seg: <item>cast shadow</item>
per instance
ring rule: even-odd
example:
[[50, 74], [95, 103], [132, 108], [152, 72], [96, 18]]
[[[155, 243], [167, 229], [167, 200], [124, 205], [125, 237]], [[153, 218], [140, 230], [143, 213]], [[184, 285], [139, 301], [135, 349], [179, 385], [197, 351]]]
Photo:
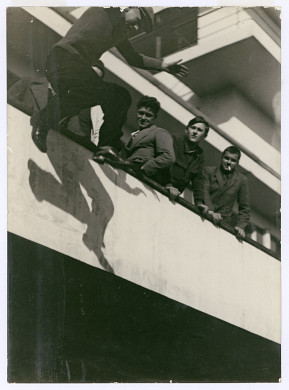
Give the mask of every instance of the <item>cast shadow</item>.
[[[128, 173], [121, 169], [115, 169], [111, 166], [108, 164], [103, 164], [105, 165], [100, 165], [100, 167], [109, 180], [120, 188], [131, 194], [138, 196], [138, 195], [142, 194], [145, 196], [147, 196], [145, 192], [141, 189], [138, 187], [133, 188], [128, 184], [126, 180]], [[143, 185], [146, 189], [147, 190], [151, 192], [158, 201], [160, 201], [160, 200], [157, 193], [152, 187], [148, 185], [144, 182], [142, 182]]]
[[[28, 166], [30, 172], [29, 179], [29, 183], [33, 193], [38, 201], [46, 201], [71, 215], [81, 222], [87, 224], [87, 229], [82, 238], [83, 242], [89, 250], [94, 252], [104, 270], [114, 273], [114, 270], [105, 257], [102, 250], [104, 246], [104, 237], [106, 228], [114, 213], [114, 206], [112, 200], [91, 166], [89, 159], [91, 153], [85, 150], [79, 152], [79, 146], [61, 136], [60, 134], [50, 131], [47, 138], [47, 155], [60, 181], [60, 182], [50, 173], [40, 168], [33, 160], [29, 159]], [[91, 210], [88, 204], [85, 197], [82, 192], [80, 185], [84, 188], [91, 201]]]

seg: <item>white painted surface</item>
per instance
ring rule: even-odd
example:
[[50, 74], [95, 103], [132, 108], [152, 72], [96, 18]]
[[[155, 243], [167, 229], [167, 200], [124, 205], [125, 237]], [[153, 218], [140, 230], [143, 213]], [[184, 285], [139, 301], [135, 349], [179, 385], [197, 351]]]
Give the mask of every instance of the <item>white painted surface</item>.
[[[278, 156], [277, 160], [280, 160], [280, 127], [261, 110], [236, 89], [236, 87], [226, 87], [208, 95], [196, 98], [196, 94], [193, 103], [215, 123], [223, 129], [222, 124], [235, 118], [238, 122], [232, 122], [231, 127], [227, 129], [231, 137], [237, 136], [236, 141], [243, 145], [245, 140], [246, 147], [254, 145], [253, 152], [259, 156], [262, 155], [261, 159], [275, 169], [276, 172], [280, 173], [280, 162], [278, 167], [275, 159], [274, 165], [266, 159], [268, 153], [272, 151], [274, 155]], [[275, 114], [276, 120], [278, 115], [278, 103], [280, 108], [278, 101], [279, 94], [277, 93], [274, 99]], [[232, 127], [236, 125], [245, 127], [239, 128], [241, 135]], [[257, 138], [252, 135], [250, 133], [256, 134]]]
[[263, 234], [262, 241], [263, 246], [267, 248], [271, 249], [271, 236], [269, 231], [265, 231]]
[[174, 61], [180, 58], [182, 58], [185, 63], [202, 55], [240, 41], [253, 36], [278, 62], [281, 62], [281, 52], [280, 47], [269, 35], [265, 30], [260, 27], [248, 12], [240, 7], [225, 7], [219, 9], [216, 11], [203, 16], [198, 19], [199, 26], [198, 34], [199, 38], [198, 45], [179, 51], [166, 57], [167, 61]]
[[[50, 132], [48, 138], [48, 154], [39, 153], [30, 138], [29, 118], [9, 105], [8, 110], [8, 212], [8, 231], [100, 268], [113, 268], [115, 274], [128, 280], [273, 341], [280, 343], [280, 262], [247, 243], [240, 243], [230, 234], [214, 226], [178, 204], [173, 205], [168, 199], [125, 173], [106, 166], [101, 167], [91, 160], [91, 153], [54, 132]], [[90, 229], [90, 251], [82, 240], [88, 226]], [[102, 251], [107, 263], [100, 257]]]

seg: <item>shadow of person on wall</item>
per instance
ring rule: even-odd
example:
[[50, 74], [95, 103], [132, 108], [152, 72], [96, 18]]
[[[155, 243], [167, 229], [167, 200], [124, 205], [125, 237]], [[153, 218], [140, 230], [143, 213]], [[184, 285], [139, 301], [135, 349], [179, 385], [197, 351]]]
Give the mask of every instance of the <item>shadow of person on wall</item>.
[[[147, 197], [146, 193], [141, 189], [138, 187], [132, 188], [127, 182], [127, 177], [128, 173], [121, 169], [119, 169], [115, 170], [113, 167], [108, 164], [103, 164], [105, 165], [100, 165], [100, 167], [106, 176], [109, 180], [120, 188], [131, 194], [135, 195], [139, 195], [142, 194], [146, 197]], [[142, 185], [146, 188], [146, 190], [151, 192], [158, 201], [160, 201], [160, 198], [158, 196], [157, 192], [150, 186], [143, 182], [142, 181]]]
[[[89, 160], [91, 156], [91, 152], [81, 147], [64, 137], [54, 131], [50, 131], [47, 138], [47, 154], [61, 183], [50, 173], [40, 168], [33, 160], [29, 159], [28, 166], [30, 173], [29, 180], [30, 186], [37, 200], [41, 201], [45, 200], [73, 216], [81, 222], [87, 224], [87, 229], [82, 239], [87, 248], [95, 253], [101, 266], [107, 271], [114, 273], [114, 270], [105, 257], [103, 253], [105, 231], [108, 224], [114, 213], [114, 207], [111, 198], [93, 169]], [[81, 189], [80, 184], [84, 188], [91, 199], [91, 210]]]

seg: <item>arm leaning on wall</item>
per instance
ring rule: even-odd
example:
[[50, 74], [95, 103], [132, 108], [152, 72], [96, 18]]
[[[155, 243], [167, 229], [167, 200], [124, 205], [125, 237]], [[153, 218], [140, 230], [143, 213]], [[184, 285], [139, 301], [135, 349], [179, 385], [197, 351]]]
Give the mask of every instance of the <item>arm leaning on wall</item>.
[[198, 171], [196, 174], [192, 174], [191, 178], [191, 182], [194, 196], [194, 200], [195, 204], [204, 204], [205, 197], [204, 196], [204, 184], [202, 172], [204, 168], [205, 158], [204, 160], [204, 155], [202, 152], [198, 157], [197, 161], [198, 165]]
[[245, 228], [249, 222], [250, 218], [250, 206], [249, 191], [249, 187], [247, 178], [244, 176], [242, 176], [240, 188], [238, 192], [238, 205], [239, 211], [237, 220], [237, 224], [236, 226], [242, 228], [240, 229], [245, 229]]
[[175, 161], [175, 155], [173, 147], [173, 142], [171, 137], [169, 133], [164, 129], [158, 128], [155, 134], [155, 157], [147, 162], [143, 165], [142, 169], [147, 176], [152, 176], [157, 173], [158, 169], [169, 168]]
[[209, 210], [214, 211], [214, 206], [211, 200], [210, 193], [211, 184], [210, 175], [211, 177], [210, 171], [210, 167], [205, 167], [202, 171], [203, 190], [204, 192], [204, 201], [207, 206], [208, 206]]

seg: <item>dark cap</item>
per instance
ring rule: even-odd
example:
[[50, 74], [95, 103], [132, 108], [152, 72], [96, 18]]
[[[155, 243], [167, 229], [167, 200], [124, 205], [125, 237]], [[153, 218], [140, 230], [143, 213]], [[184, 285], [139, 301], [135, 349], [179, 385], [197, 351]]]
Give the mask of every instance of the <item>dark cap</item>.
[[145, 32], [150, 33], [148, 32], [152, 32], [154, 23], [154, 12], [152, 7], [139, 7], [141, 16], [142, 26]]
[[207, 121], [201, 116], [197, 116], [195, 117], [189, 121], [188, 125], [185, 127], [190, 127], [190, 126], [195, 124], [198, 123], [203, 123], [205, 126], [205, 134], [207, 135], [209, 131], [209, 125]]

